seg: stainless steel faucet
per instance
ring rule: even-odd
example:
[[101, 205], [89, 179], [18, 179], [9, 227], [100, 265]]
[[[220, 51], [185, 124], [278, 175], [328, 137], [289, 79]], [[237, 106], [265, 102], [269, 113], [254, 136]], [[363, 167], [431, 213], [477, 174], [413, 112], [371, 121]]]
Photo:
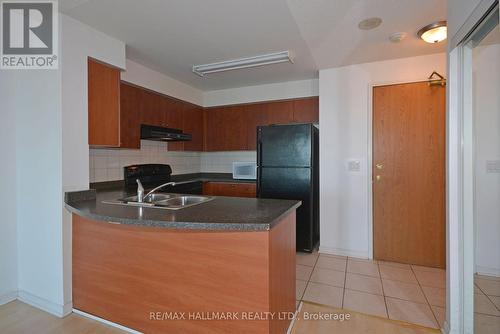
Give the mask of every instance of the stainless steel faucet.
[[176, 183], [175, 182], [171, 182], [165, 183], [155, 188], [150, 191], [145, 195], [144, 194], [144, 189], [139, 179], [137, 179], [136, 182], [138, 183], [137, 198], [139, 203], [141, 203], [158, 190], [167, 186], [172, 185], [170, 186], [175, 186]]
[[137, 201], [140, 203], [142, 203], [144, 198], [144, 189], [142, 184], [140, 180], [138, 179], [136, 179], [137, 185], [138, 183], [137, 194]]

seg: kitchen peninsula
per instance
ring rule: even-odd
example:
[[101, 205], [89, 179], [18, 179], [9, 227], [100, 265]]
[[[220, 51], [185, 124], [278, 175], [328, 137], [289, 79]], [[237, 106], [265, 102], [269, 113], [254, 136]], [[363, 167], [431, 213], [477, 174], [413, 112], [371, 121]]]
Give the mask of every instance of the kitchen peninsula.
[[[76, 309], [145, 333], [286, 333], [290, 320], [287, 315], [295, 312], [295, 211], [301, 204], [297, 201], [248, 198], [215, 197], [204, 203], [176, 210], [124, 206], [102, 203], [127, 195], [120, 191], [89, 191], [66, 193], [66, 206], [73, 214], [73, 304]], [[229, 313], [233, 319], [226, 319]]]

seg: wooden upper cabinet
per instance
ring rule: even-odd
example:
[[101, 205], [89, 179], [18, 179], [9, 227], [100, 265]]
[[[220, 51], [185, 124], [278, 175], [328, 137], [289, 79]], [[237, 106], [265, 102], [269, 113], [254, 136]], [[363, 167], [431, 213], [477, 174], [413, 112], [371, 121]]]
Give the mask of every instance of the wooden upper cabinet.
[[192, 140], [190, 141], [183, 142], [183, 151], [204, 151], [204, 134], [203, 123], [204, 121], [203, 108], [199, 106], [189, 104], [185, 104], [183, 112], [183, 126], [182, 128], [184, 132], [192, 135]]
[[204, 143], [203, 108], [199, 106], [172, 98], [131, 84], [126, 82], [121, 82], [121, 111], [122, 115], [121, 128], [121, 148], [140, 148], [140, 126], [143, 124], [180, 129], [187, 133], [192, 135], [192, 140], [185, 142], [170, 142], [168, 145], [168, 151], [203, 151]]
[[95, 146], [116, 147], [136, 149], [140, 148], [140, 126], [143, 124], [180, 129], [193, 136], [191, 141], [169, 143], [168, 150], [173, 151], [223, 151], [256, 150], [256, 130], [258, 126], [274, 124], [305, 123], [315, 123], [319, 121], [319, 98], [315, 97], [237, 105], [205, 108], [145, 89], [126, 82], [120, 82], [120, 70], [93, 60], [88, 59], [89, 103], [89, 144]]
[[289, 100], [287, 101], [280, 101], [270, 102], [266, 103], [267, 111], [267, 124], [288, 124], [293, 122], [294, 118], [294, 100]]
[[297, 123], [319, 123], [319, 97], [311, 97], [307, 98], [297, 99], [293, 101], [293, 121]]
[[88, 57], [88, 139], [89, 145], [95, 146], [120, 147], [120, 69], [101, 63]]
[[225, 106], [223, 107], [211, 108], [206, 111], [206, 151], [226, 151], [247, 150], [247, 133], [246, 114], [243, 106]]
[[144, 124], [156, 126], [163, 126], [164, 121], [166, 117], [164, 108], [162, 110], [161, 96], [153, 92], [146, 90], [141, 90], [140, 99], [139, 103], [140, 107], [139, 113], [141, 114], [141, 124]]
[[257, 127], [262, 126], [268, 124], [267, 112], [268, 112], [265, 104], [260, 103], [258, 104], [251, 104], [244, 107], [247, 120], [247, 150], [256, 150], [257, 144]]
[[122, 82], [120, 86], [120, 97], [121, 119], [120, 124], [121, 148], [140, 149], [140, 135], [141, 113], [141, 106], [142, 90], [139, 88], [129, 84]]
[[187, 102], [178, 101], [171, 98], [163, 97], [163, 103], [164, 109], [162, 108], [165, 112], [165, 117], [163, 126], [170, 128], [178, 129], [182, 129], [183, 125], [183, 113]]
[[305, 123], [317, 123], [319, 120], [319, 108], [318, 97], [309, 97], [300, 99], [254, 103], [243, 105], [239, 105], [216, 107], [206, 109], [205, 135], [205, 151], [255, 150], [256, 150], [256, 132], [258, 126], [276, 124]]

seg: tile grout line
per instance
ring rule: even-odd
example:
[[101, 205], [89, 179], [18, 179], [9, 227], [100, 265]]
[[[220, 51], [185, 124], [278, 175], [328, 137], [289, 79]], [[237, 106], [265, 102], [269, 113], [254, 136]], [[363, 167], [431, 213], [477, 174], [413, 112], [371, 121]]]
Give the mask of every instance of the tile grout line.
[[[439, 328], [441, 328], [441, 326], [438, 320], [432, 307], [432, 305], [430, 305], [430, 303], [427, 297], [417, 276], [413, 268], [413, 266], [410, 266], [410, 268], [417, 281], [421, 291], [424, 296], [425, 300], [426, 300], [432, 314], [435, 320], [438, 327]], [[445, 303], [445, 307], [446, 309], [446, 305]]]
[[380, 269], [380, 264], [381, 263], [377, 262], [377, 266], [379, 273], [379, 277], [382, 288], [382, 292], [385, 306], [387, 318], [390, 319], [388, 309], [386, 297], [383, 283], [382, 278], [381, 272]]
[[316, 265], [319, 259], [319, 258], [320, 255], [318, 251], [315, 262], [313, 266], [310, 274], [306, 283], [306, 286], [301, 296], [300, 301], [304, 301], [303, 300], [305, 293], [306, 292], [310, 282], [310, 279], [316, 267]]
[[[483, 289], [481, 289], [479, 285], [476, 284], [476, 275], [474, 275], [474, 287], [477, 287], [487, 298], [500, 313], [500, 307], [496, 305], [490, 297], [492, 297], [484, 292]], [[474, 309], [474, 313], [476, 313], [475, 311]], [[500, 317], [500, 316], [496, 316], [499, 317]], [[475, 296], [475, 293], [474, 294]]]
[[349, 258], [350, 257], [346, 257], [345, 269], [344, 276], [344, 281], [343, 290], [341, 306], [342, 310], [344, 308], [344, 304], [346, 292], [346, 287], [347, 273], [347, 269]]

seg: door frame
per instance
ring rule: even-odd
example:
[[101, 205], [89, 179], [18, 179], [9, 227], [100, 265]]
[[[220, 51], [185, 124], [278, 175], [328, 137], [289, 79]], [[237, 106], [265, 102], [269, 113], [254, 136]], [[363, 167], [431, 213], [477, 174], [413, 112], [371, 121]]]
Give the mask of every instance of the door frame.
[[373, 202], [374, 198], [373, 189], [373, 122], [373, 89], [377, 87], [405, 84], [428, 82], [425, 78], [420, 80], [402, 81], [396, 81], [373, 83], [369, 83], [368, 102], [368, 130], [367, 128], [368, 136], [367, 148], [368, 156], [367, 162], [368, 180], [368, 200], [367, 198], [368, 206], [368, 237], [369, 259], [374, 259], [374, 240], [373, 236], [374, 224], [374, 217]]
[[472, 68], [472, 48], [467, 39], [495, 6], [499, 0], [481, 0], [472, 13], [450, 42], [448, 54], [448, 74], [449, 78], [447, 108], [447, 242], [447, 278], [445, 332], [454, 334], [473, 333], [474, 329], [474, 244], [475, 240], [474, 227], [474, 140]]

